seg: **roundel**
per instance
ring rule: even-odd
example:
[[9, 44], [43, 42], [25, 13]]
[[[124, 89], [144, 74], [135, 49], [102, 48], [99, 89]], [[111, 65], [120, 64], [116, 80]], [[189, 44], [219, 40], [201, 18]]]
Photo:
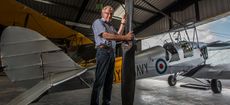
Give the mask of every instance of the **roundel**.
[[167, 70], [167, 64], [165, 60], [160, 58], [160, 59], [157, 60], [155, 65], [156, 69], [156, 71], [160, 74], [162, 74], [166, 72]]

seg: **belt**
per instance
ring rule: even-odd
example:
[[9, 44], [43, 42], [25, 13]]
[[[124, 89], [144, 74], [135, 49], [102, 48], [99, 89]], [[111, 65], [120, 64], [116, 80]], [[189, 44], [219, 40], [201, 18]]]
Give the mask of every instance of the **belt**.
[[112, 49], [112, 47], [107, 45], [101, 44], [102, 45], [98, 45], [97, 48], [108, 49]]

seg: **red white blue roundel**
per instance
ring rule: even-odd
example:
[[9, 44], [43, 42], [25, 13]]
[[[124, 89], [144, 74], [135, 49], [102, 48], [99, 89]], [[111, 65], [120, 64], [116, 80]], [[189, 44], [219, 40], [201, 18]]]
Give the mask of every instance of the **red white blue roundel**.
[[156, 69], [156, 71], [160, 74], [162, 74], [166, 72], [167, 70], [167, 64], [165, 60], [160, 58], [160, 59], [157, 60], [155, 65]]

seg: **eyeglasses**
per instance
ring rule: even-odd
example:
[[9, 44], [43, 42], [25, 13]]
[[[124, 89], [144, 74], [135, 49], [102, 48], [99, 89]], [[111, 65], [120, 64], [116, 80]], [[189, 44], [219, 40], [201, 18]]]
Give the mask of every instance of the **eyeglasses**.
[[107, 12], [102, 12], [108, 15], [113, 15], [113, 13]]

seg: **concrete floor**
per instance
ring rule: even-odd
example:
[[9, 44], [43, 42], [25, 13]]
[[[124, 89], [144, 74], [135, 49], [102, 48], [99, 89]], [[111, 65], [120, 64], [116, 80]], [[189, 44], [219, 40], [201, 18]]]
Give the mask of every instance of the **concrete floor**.
[[2, 75], [0, 77], [0, 105], [4, 105], [10, 101], [12, 99], [21, 93], [25, 91], [25, 90], [24, 88], [20, 88], [15, 85], [16, 84], [11, 83], [7, 77]]
[[[228, 89], [228, 87], [223, 88], [222, 94], [213, 94], [211, 90], [200, 90], [180, 87], [179, 85], [183, 82], [179, 82], [175, 87], [169, 87], [166, 81], [164, 81], [165, 76], [163, 77], [154, 78], [150, 78], [139, 80], [137, 80], [135, 99], [134, 105], [229, 105], [230, 103], [230, 89]], [[79, 89], [71, 90], [60, 92], [53, 92], [49, 93], [41, 98], [39, 101], [29, 104], [32, 105], [89, 105], [90, 101], [91, 88], [85, 88], [83, 89]], [[25, 89], [16, 87], [14, 84], [10, 83], [6, 76], [0, 76], [0, 105], [4, 105], [8, 103], [8, 102], [19, 94], [26, 90]], [[113, 86], [112, 101], [112, 105], [121, 105], [120, 90], [120, 85], [118, 84], [114, 84]]]
[[188, 88], [185, 88], [178, 86], [183, 83], [179, 83], [174, 87], [169, 87], [167, 83], [167, 82], [160, 80], [155, 80], [151, 78], [147, 79], [145, 79], [137, 81], [137, 90], [135, 98], [135, 105], [229, 105], [230, 101], [230, 89], [223, 88], [222, 94], [213, 94], [211, 90], [200, 90]]

